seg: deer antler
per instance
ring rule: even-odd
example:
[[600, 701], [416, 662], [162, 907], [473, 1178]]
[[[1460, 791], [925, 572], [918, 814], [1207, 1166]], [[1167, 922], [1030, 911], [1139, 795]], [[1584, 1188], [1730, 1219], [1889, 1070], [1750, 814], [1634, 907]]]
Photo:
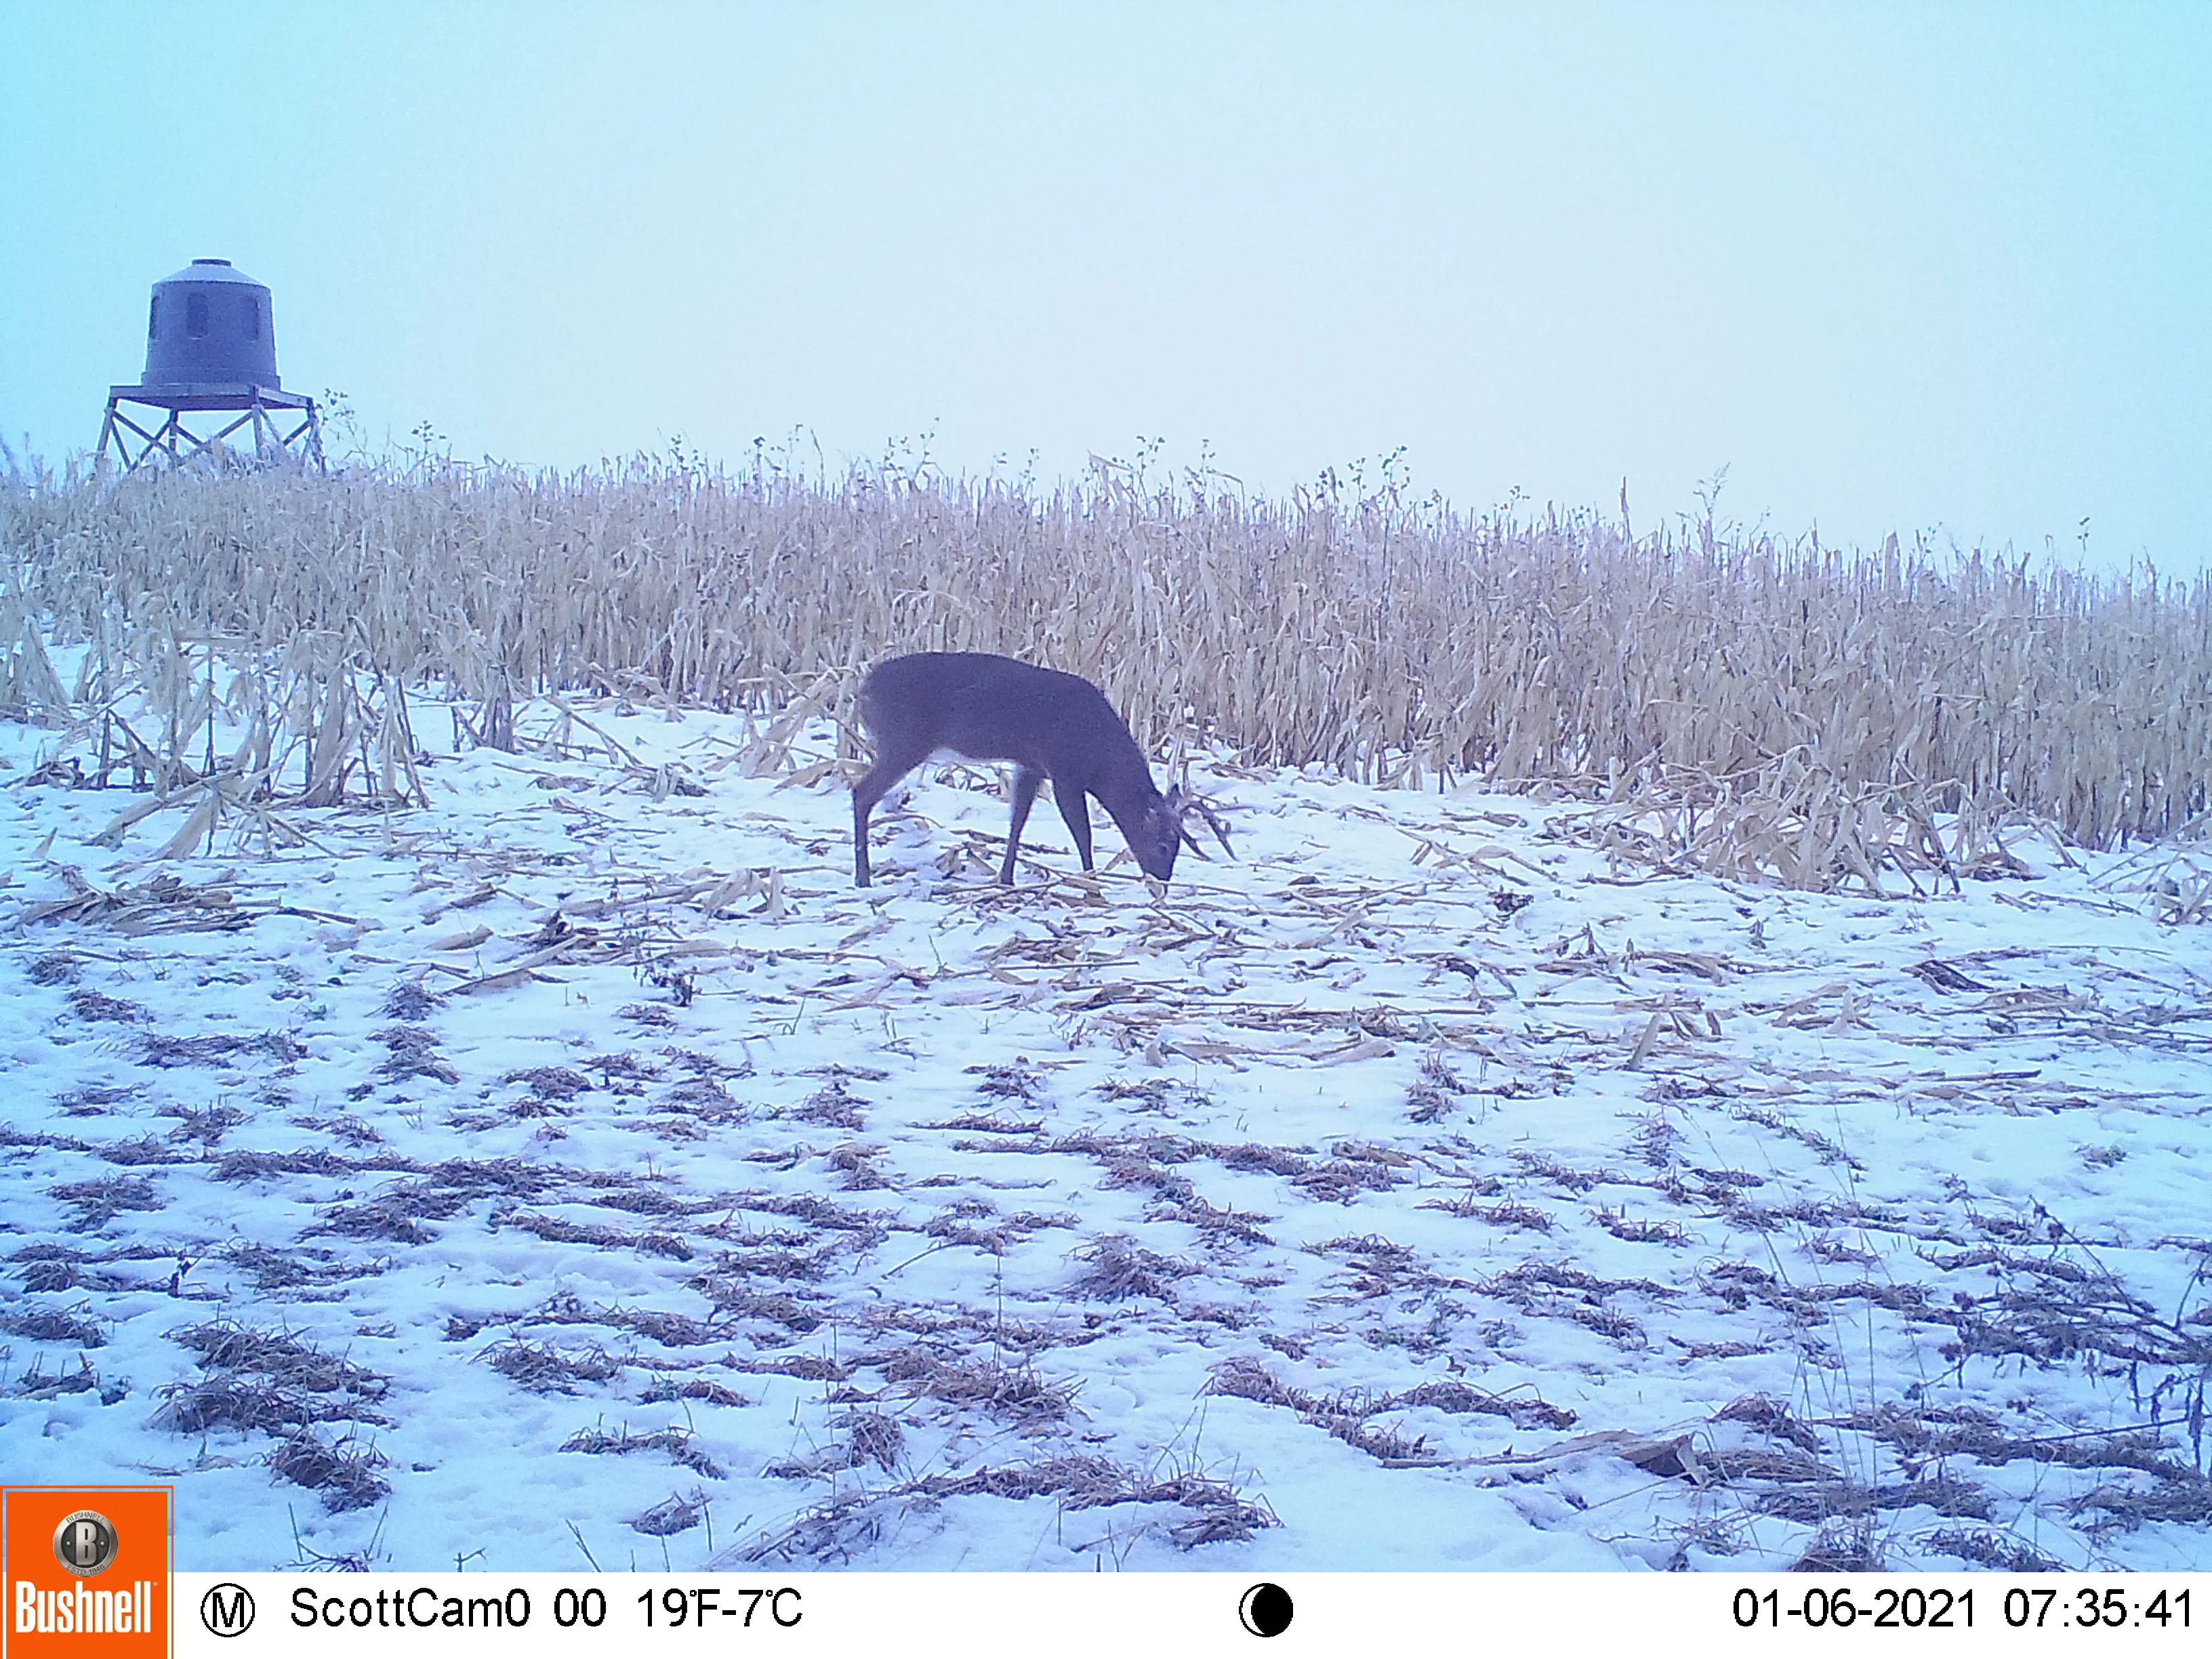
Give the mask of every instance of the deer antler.
[[1235, 856], [1226, 827], [1218, 813], [1211, 805], [1194, 796], [1184, 796], [1179, 786], [1170, 792], [1170, 802], [1176, 814], [1178, 830], [1183, 843], [1201, 860], [1210, 860], [1210, 856], [1182, 820], [1184, 814], [1194, 812], [1201, 818], [1229, 857]]

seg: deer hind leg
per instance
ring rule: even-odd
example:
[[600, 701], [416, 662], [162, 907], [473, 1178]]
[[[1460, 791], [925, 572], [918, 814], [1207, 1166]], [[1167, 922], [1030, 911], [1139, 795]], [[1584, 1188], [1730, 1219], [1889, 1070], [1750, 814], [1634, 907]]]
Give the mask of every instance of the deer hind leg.
[[1044, 775], [1024, 767], [1017, 766], [1015, 774], [1012, 817], [1005, 858], [1000, 877], [1000, 884], [1011, 887], [1023, 830], [1038, 791], [1044, 780]]
[[853, 786], [853, 799], [855, 884], [863, 889], [872, 884], [867, 836], [869, 818], [873, 806], [927, 756], [907, 757], [888, 752], [879, 757], [872, 770]]
[[1055, 801], [1074, 842], [1083, 870], [1089, 872], [1094, 867], [1088, 797], [1083, 790], [1072, 785], [1065, 786], [1055, 784]]

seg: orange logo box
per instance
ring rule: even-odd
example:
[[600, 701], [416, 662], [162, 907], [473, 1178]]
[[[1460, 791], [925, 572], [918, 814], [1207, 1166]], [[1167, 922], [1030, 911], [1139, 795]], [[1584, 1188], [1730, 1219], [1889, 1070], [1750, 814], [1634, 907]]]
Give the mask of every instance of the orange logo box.
[[0, 1498], [0, 1659], [166, 1659], [171, 1650], [171, 1488], [9, 1488]]

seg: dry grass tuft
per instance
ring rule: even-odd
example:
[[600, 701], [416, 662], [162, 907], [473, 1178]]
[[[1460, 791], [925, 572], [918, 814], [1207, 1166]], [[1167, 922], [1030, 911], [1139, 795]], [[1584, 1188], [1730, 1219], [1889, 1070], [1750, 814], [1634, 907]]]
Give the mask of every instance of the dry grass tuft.
[[59, 1184], [48, 1189], [51, 1196], [77, 1209], [79, 1214], [72, 1230], [82, 1231], [98, 1227], [125, 1212], [160, 1210], [163, 1202], [153, 1182], [146, 1178], [118, 1176]]
[[1287, 1407], [1306, 1422], [1389, 1465], [1420, 1465], [1439, 1461], [1428, 1452], [1425, 1439], [1372, 1421], [1379, 1414], [1416, 1406], [1456, 1414], [1481, 1413], [1504, 1417], [1519, 1429], [1564, 1428], [1577, 1421], [1575, 1413], [1533, 1396], [1497, 1395], [1449, 1379], [1425, 1383], [1400, 1395], [1371, 1395], [1361, 1390], [1323, 1395], [1286, 1383], [1256, 1359], [1239, 1357], [1215, 1365], [1206, 1392]]
[[646, 1536], [668, 1538], [698, 1526], [709, 1504], [702, 1490], [689, 1495], [672, 1493], [667, 1499], [637, 1516], [629, 1522], [632, 1528]]
[[622, 1375], [623, 1365], [596, 1344], [589, 1344], [575, 1353], [566, 1353], [550, 1346], [514, 1339], [487, 1348], [480, 1357], [497, 1370], [524, 1389], [538, 1394], [573, 1394], [578, 1382], [610, 1381]]
[[672, 1461], [709, 1479], [723, 1479], [724, 1471], [714, 1461], [696, 1447], [690, 1430], [673, 1427], [634, 1435], [626, 1427], [612, 1435], [596, 1426], [578, 1431], [559, 1447], [558, 1450], [593, 1455], [625, 1455], [641, 1450], [664, 1451]]
[[2039, 1553], [2029, 1543], [1990, 1528], [1945, 1528], [1923, 1534], [1917, 1541], [1929, 1548], [1977, 1565], [2015, 1572], [2057, 1572], [2064, 1570], [2064, 1564]]
[[97, 1322], [89, 1316], [89, 1304], [74, 1310], [35, 1306], [0, 1315], [0, 1330], [33, 1341], [70, 1345], [82, 1349], [102, 1346], [106, 1338]]
[[1833, 1520], [1822, 1524], [1790, 1570], [1799, 1571], [1838, 1572], [1873, 1572], [1883, 1571], [1886, 1565], [1872, 1517]]
[[311, 1431], [302, 1427], [268, 1456], [269, 1465], [277, 1475], [319, 1492], [327, 1509], [335, 1513], [370, 1506], [391, 1494], [391, 1485], [376, 1472], [390, 1461], [367, 1443], [349, 1434], [335, 1443], [326, 1443]]
[[927, 1398], [957, 1407], [983, 1409], [1025, 1430], [1060, 1423], [1074, 1413], [1080, 1382], [1073, 1379], [1055, 1380], [1042, 1377], [1030, 1362], [1010, 1365], [992, 1360], [967, 1363], [949, 1361], [917, 1346], [901, 1349], [884, 1356], [878, 1368], [887, 1382], [902, 1384], [915, 1398]]
[[1079, 1295], [1098, 1300], [1120, 1300], [1139, 1296], [1171, 1301], [1170, 1283], [1198, 1271], [1192, 1263], [1163, 1256], [1138, 1245], [1126, 1235], [1111, 1234], [1102, 1237], [1095, 1245], [1078, 1254], [1092, 1265], [1069, 1288]]
[[154, 1425], [182, 1434], [203, 1434], [216, 1430], [274, 1431], [295, 1438], [314, 1423], [337, 1421], [384, 1425], [388, 1421], [374, 1408], [390, 1389], [387, 1379], [285, 1333], [260, 1331], [228, 1321], [218, 1321], [173, 1332], [173, 1339], [198, 1356], [201, 1378], [164, 1387]]
[[900, 1514], [935, 1506], [949, 1498], [988, 1497], [1012, 1500], [1049, 1499], [1064, 1514], [1132, 1505], [1173, 1506], [1185, 1514], [1163, 1526], [1167, 1539], [1184, 1551], [1217, 1541], [1248, 1541], [1261, 1530], [1282, 1524], [1266, 1500], [1247, 1498], [1231, 1483], [1191, 1472], [1152, 1477], [1103, 1456], [1067, 1454], [1019, 1465], [983, 1466], [959, 1474], [931, 1474], [877, 1492], [840, 1492], [803, 1512], [783, 1528], [738, 1548], [726, 1559], [709, 1564], [717, 1568], [768, 1560], [849, 1561], [872, 1547]]

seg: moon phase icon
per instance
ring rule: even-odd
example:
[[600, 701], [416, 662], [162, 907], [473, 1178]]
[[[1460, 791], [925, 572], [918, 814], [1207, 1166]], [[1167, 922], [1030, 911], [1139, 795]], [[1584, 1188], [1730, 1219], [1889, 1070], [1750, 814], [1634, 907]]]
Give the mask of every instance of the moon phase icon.
[[1262, 1582], [1248, 1589], [1239, 1605], [1239, 1619], [1246, 1629], [1256, 1637], [1271, 1638], [1279, 1634], [1291, 1625], [1294, 1613], [1292, 1598], [1280, 1584]]

